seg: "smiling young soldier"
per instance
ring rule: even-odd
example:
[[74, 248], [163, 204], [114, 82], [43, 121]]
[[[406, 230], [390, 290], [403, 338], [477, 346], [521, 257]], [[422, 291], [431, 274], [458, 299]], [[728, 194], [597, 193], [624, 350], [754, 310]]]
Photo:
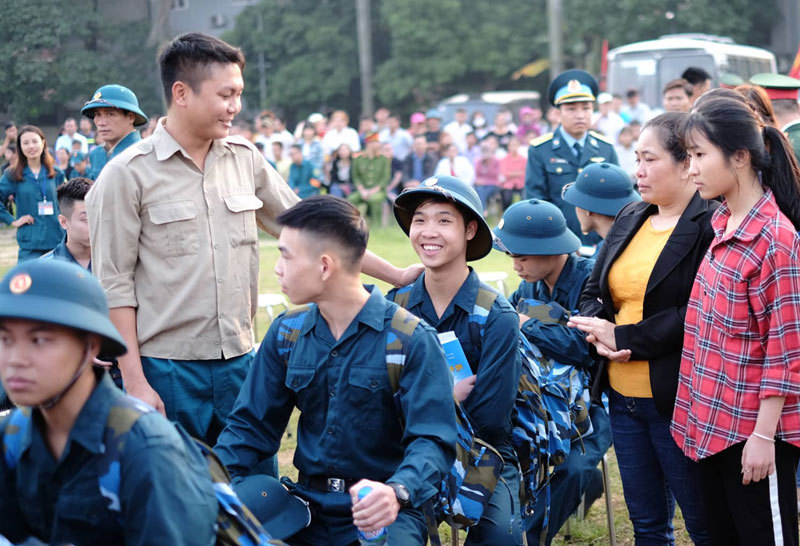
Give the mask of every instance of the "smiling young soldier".
[[[254, 357], [252, 323], [257, 303], [259, 261], [257, 224], [276, 237], [280, 230], [275, 218], [299, 199], [249, 141], [228, 134], [235, 116], [241, 111], [243, 52], [216, 38], [192, 32], [177, 37], [163, 48], [159, 61], [168, 110], [151, 137], [136, 143], [107, 164], [87, 198], [94, 271], [107, 291], [112, 319], [128, 343], [129, 351], [119, 362], [126, 390], [182, 424], [194, 436], [214, 445]], [[416, 269], [399, 270], [368, 252], [363, 270], [396, 284], [419, 273]]]
[[[449, 370], [434, 330], [410, 313], [385, 300], [377, 289], [363, 287], [359, 271], [368, 240], [367, 224], [353, 204], [332, 196], [311, 196], [277, 217], [283, 227], [279, 241], [280, 258], [275, 268], [282, 290], [293, 304], [312, 304], [283, 314], [273, 322], [258, 353], [216, 448], [231, 473], [242, 500], [258, 514], [267, 500], [259, 493], [274, 479], [260, 474], [261, 462], [276, 453], [294, 407], [300, 409], [294, 463], [300, 474], [292, 492], [310, 503], [313, 515], [309, 527], [288, 538], [289, 544], [348, 545], [356, 543], [356, 526], [367, 532], [387, 526], [391, 545], [426, 544], [427, 530], [421, 506], [433, 497], [451, 466], [455, 452], [456, 430]], [[356, 493], [366, 485], [373, 491], [359, 502]], [[401, 370], [395, 384], [390, 377], [390, 369]]]
[[97, 136], [104, 145], [96, 147], [89, 152], [90, 171], [89, 177], [96, 180], [106, 163], [132, 145], [141, 140], [140, 133], [134, 128], [148, 123], [148, 118], [140, 109], [136, 95], [129, 89], [120, 85], [112, 84], [100, 87], [81, 110], [82, 115], [93, 120], [97, 129]]
[[535, 198], [553, 203], [562, 211], [572, 232], [579, 236], [584, 243], [595, 243], [599, 240], [596, 235], [583, 235], [573, 206], [565, 202], [562, 197], [562, 190], [565, 185], [574, 181], [588, 164], [605, 162], [615, 164], [619, 163], [613, 144], [605, 136], [590, 130], [594, 103], [598, 90], [598, 84], [590, 74], [581, 70], [569, 70], [559, 75], [551, 84], [548, 95], [551, 104], [559, 109], [560, 123], [557, 129], [534, 140], [529, 150], [525, 179], [526, 199]]
[[437, 176], [426, 180], [418, 187], [406, 190], [395, 200], [394, 211], [399, 225], [408, 235], [415, 251], [425, 266], [424, 274], [413, 284], [386, 294], [388, 299], [399, 303], [442, 333], [454, 333], [464, 351], [473, 375], [456, 383], [454, 393], [473, 423], [476, 436], [494, 446], [502, 456], [505, 463], [501, 477], [478, 524], [470, 528], [466, 545], [523, 544], [519, 513], [519, 476], [516, 457], [511, 440], [511, 418], [521, 369], [518, 348], [518, 316], [504, 296], [479, 281], [478, 274], [467, 265], [467, 261], [480, 259], [490, 252], [492, 245], [491, 231], [484, 218], [480, 199], [474, 189], [459, 179], [449, 176]]

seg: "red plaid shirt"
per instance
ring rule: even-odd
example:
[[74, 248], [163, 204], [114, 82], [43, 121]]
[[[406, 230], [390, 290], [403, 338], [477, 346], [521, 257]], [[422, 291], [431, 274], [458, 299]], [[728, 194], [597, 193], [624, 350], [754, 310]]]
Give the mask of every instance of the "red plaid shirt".
[[791, 223], [779, 210], [772, 194], [768, 189], [734, 233], [723, 236], [730, 212], [725, 204], [711, 218], [715, 236], [696, 275], [685, 318], [685, 333], [678, 389], [671, 430], [674, 438], [687, 456], [697, 460], [716, 454], [732, 445], [746, 440], [754, 430], [761, 399], [774, 396], [787, 397], [777, 428], [777, 437], [800, 447], [800, 259], [800, 238]]

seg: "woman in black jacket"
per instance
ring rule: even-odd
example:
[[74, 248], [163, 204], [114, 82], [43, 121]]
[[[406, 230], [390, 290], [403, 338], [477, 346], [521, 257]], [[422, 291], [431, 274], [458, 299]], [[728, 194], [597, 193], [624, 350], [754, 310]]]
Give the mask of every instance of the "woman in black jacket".
[[685, 311], [697, 269], [713, 236], [710, 219], [718, 204], [705, 201], [700, 197], [688, 175], [689, 159], [676, 131], [685, 114], [667, 113], [654, 118], [645, 125], [636, 146], [637, 185], [644, 201], [630, 204], [620, 212], [608, 234], [582, 296], [580, 306], [581, 316], [572, 318], [569, 324], [584, 331], [601, 360], [593, 393], [608, 392], [612, 435], [621, 475], [624, 492], [637, 544], [674, 544], [673, 520], [675, 500], [679, 502], [691, 539], [698, 545], [708, 543], [704, 508], [696, 465], [682, 453], [672, 438], [669, 430], [676, 393], [682, 346]]

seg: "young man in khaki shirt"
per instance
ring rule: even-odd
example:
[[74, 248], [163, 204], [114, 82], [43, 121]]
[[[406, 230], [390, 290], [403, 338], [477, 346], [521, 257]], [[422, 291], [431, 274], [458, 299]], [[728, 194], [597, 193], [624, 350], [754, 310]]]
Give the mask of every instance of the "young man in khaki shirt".
[[[159, 60], [168, 111], [151, 137], [132, 146], [107, 164], [87, 199], [94, 271], [107, 292], [112, 319], [131, 349], [119, 362], [126, 390], [184, 426], [193, 435], [213, 445], [236, 398], [254, 355], [251, 325], [257, 303], [259, 263], [257, 225], [277, 238], [280, 230], [275, 218], [299, 199], [250, 142], [227, 134], [241, 107], [244, 60], [241, 50], [208, 35], [192, 33], [179, 36], [165, 47]], [[411, 282], [420, 272], [415, 266], [401, 271], [371, 253], [365, 259], [364, 272], [396, 284]]]

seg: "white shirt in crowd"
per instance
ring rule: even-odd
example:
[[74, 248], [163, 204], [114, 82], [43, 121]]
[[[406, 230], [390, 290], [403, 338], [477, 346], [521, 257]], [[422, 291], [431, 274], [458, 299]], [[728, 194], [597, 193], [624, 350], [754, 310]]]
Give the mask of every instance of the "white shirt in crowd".
[[635, 180], [635, 172], [637, 168], [635, 152], [635, 142], [627, 148], [619, 144], [615, 145], [615, 150], [617, 154], [619, 162], [619, 166], [627, 173], [628, 173], [632, 180]]
[[406, 158], [412, 149], [413, 139], [410, 133], [406, 130], [402, 128], [398, 128], [393, 134], [388, 127], [383, 129], [379, 133], [379, 140], [383, 143], [387, 142], [391, 144], [394, 156], [397, 160], [402, 161]]
[[356, 130], [350, 127], [346, 127], [340, 130], [337, 130], [333, 128], [329, 128], [322, 141], [323, 151], [326, 155], [331, 155], [342, 143], [347, 144], [353, 152], [361, 150], [360, 139]]
[[55, 144], [55, 150], [63, 148], [67, 150], [71, 155], [73, 150], [72, 148], [73, 140], [76, 140], [81, 143], [81, 152], [87, 155], [89, 150], [87, 138], [77, 132], [71, 137], [65, 133], [58, 137]]
[[453, 139], [453, 142], [456, 146], [460, 154], [464, 154], [466, 152], [467, 148], [466, 136], [474, 130], [469, 123], [460, 124], [455, 120], [454, 120], [444, 126], [443, 130], [451, 135]]
[[473, 166], [469, 160], [463, 156], [459, 155], [452, 159], [452, 164], [450, 158], [446, 157], [442, 158], [437, 165], [434, 172], [434, 176], [443, 175], [454, 176], [471, 185], [474, 185], [475, 175], [475, 171]]

